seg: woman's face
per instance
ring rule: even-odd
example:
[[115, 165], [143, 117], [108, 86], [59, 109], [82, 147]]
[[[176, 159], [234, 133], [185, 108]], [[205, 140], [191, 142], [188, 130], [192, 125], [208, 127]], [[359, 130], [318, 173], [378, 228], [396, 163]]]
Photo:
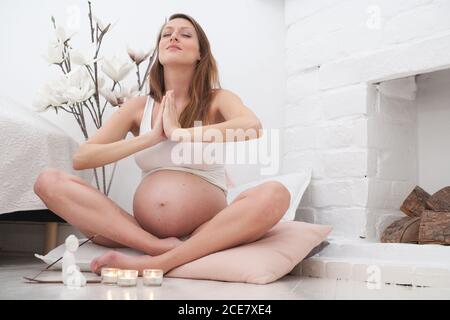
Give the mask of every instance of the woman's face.
[[159, 61], [163, 66], [179, 64], [188, 65], [195, 65], [200, 58], [199, 41], [194, 27], [190, 21], [182, 18], [177, 18], [168, 22], [164, 27], [161, 34], [161, 39], [159, 43]]

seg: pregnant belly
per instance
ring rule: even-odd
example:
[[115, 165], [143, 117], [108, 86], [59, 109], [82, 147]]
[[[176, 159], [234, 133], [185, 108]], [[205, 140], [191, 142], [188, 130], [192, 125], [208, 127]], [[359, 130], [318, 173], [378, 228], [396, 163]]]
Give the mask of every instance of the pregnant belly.
[[197, 176], [187, 172], [168, 170], [162, 170], [153, 173], [145, 177], [138, 187], [134, 196], [133, 205], [133, 213], [135, 218], [142, 228], [154, 235], [160, 238], [173, 237], [180, 237], [191, 234], [197, 227], [206, 222], [227, 206], [226, 197], [224, 193], [220, 188]]

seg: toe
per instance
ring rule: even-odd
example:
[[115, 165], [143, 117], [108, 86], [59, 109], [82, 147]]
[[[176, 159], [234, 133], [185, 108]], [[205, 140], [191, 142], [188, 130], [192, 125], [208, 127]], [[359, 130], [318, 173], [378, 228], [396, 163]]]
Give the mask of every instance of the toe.
[[91, 264], [90, 266], [92, 271], [98, 274], [100, 274], [103, 267], [114, 267], [117, 262], [117, 257], [118, 255], [116, 251], [109, 251], [104, 254], [92, 260]]
[[99, 274], [98, 266], [99, 266], [98, 262], [98, 258], [96, 258], [92, 260], [90, 264], [90, 268], [93, 273], [95, 273]]

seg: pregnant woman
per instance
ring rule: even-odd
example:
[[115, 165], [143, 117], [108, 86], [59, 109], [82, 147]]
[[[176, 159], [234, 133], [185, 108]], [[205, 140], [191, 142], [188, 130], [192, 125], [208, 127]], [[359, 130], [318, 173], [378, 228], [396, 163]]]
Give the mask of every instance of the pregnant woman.
[[[283, 185], [275, 181], [266, 182], [242, 192], [230, 205], [226, 202], [227, 186], [224, 164], [217, 161], [213, 163], [193, 161], [180, 163], [173, 158], [171, 151], [180, 144], [202, 142], [201, 146], [211, 144], [211, 131], [222, 136], [220, 142], [235, 141], [259, 138], [261, 124], [253, 112], [243, 104], [240, 98], [231, 91], [220, 89], [216, 64], [211, 52], [209, 42], [202, 28], [192, 17], [182, 14], [173, 14], [163, 26], [158, 36], [156, 60], [151, 69], [149, 81], [150, 96], [131, 98], [113, 114], [97, 133], [79, 148], [73, 158], [73, 167], [78, 170], [101, 167], [134, 154], [137, 165], [142, 169], [142, 180], [135, 193], [133, 201], [133, 216], [126, 212], [105, 195], [80, 178], [55, 169], [46, 169], [39, 175], [33, 189], [49, 209], [77, 228], [88, 237], [95, 235], [94, 243], [112, 248], [131, 247], [147, 254], [140, 256], [128, 256], [112, 250], [92, 261], [91, 271], [99, 273], [104, 266], [133, 269], [158, 268], [166, 272], [178, 266], [215, 252], [255, 241], [260, 238], [279, 221], [289, 207], [290, 193]], [[255, 132], [255, 135], [236, 139], [239, 135], [230, 136], [225, 133], [234, 131]], [[125, 139], [129, 131], [135, 136], [130, 139]], [[202, 121], [202, 126], [194, 125], [194, 121]], [[200, 139], [194, 134], [200, 129]]]

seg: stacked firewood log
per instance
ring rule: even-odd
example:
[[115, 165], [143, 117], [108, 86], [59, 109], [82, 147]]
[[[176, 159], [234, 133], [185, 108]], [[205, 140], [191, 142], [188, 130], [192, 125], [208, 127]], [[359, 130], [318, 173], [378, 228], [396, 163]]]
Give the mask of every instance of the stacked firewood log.
[[446, 187], [431, 195], [417, 185], [404, 201], [400, 209], [407, 216], [394, 222], [385, 229], [381, 237], [381, 242], [388, 243], [409, 243], [450, 245], [450, 186]]

